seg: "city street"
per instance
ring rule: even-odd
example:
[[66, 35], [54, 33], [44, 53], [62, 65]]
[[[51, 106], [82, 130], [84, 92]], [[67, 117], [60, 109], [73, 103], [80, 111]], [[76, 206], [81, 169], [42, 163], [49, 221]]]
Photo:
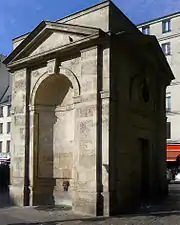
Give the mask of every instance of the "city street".
[[165, 224], [174, 224], [180, 224], [180, 184], [170, 184], [169, 188], [170, 192], [168, 198], [160, 204], [156, 205], [149, 205], [144, 209], [142, 209], [143, 213], [125, 216], [113, 217], [109, 218], [105, 217], [93, 218], [88, 218], [73, 214], [69, 208], [61, 207], [52, 208], [42, 207], [24, 207], [22, 208], [14, 206], [9, 206], [11, 203], [7, 192], [6, 195], [1, 193], [0, 200], [1, 204], [0, 215], [0, 225], [24, 225], [22, 224], [31, 225], [57, 225], [64, 224], [62, 225], [81, 224], [104, 224], [111, 225], [115, 224], [120, 225], [158, 224], [156, 225]]

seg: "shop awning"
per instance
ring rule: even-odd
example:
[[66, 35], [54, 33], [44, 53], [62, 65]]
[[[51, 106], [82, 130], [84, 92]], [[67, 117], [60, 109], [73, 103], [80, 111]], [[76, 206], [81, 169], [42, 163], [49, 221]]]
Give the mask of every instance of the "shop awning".
[[167, 144], [167, 148], [165, 149], [167, 149], [166, 158], [167, 161], [176, 161], [177, 156], [180, 155], [180, 144]]

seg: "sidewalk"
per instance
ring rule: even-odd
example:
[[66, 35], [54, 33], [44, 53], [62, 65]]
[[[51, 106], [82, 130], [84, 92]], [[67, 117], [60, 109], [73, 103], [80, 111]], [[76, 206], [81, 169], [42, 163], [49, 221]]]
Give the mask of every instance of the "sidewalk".
[[97, 225], [101, 224], [106, 225], [141, 225], [145, 224], [152, 225], [150, 224], [157, 225], [165, 224], [170, 225], [180, 225], [180, 184], [172, 184], [170, 187], [170, 193], [167, 199], [166, 199], [160, 204], [154, 205], [150, 205], [142, 209], [142, 212], [138, 215], [131, 215], [115, 217], [94, 217], [96, 218], [79, 215], [73, 213], [70, 208], [64, 206], [54, 207], [14, 207], [16, 206], [7, 207], [8, 203], [6, 198], [0, 195], [0, 203], [4, 202], [6, 206], [4, 208], [1, 203], [0, 214], [0, 225], [74, 225], [72, 224], [89, 225], [93, 224]]
[[[58, 221], [75, 220], [73, 219], [82, 218], [72, 213], [71, 209], [62, 206], [60, 207], [52, 207], [54, 208], [46, 207], [13, 207], [1, 208], [0, 211], [0, 225], [11, 225], [36, 224], [50, 224], [55, 225], [53, 224], [58, 224]], [[2, 223], [2, 218], [4, 218], [3, 224]]]
[[[13, 207], [14, 208], [3, 209], [3, 216], [12, 216], [4, 223], [0, 222], [1, 225], [75, 225], [92, 225], [90, 224], [99, 225], [101, 224], [106, 225], [152, 225], [150, 224], [157, 225], [176, 225], [180, 224], [180, 213], [174, 212], [170, 212], [172, 213], [164, 215], [159, 214], [155, 215], [151, 214], [143, 215], [134, 215], [115, 217], [108, 218], [108, 217], [91, 218], [87, 218], [73, 214], [72, 213], [62, 209], [57, 209], [57, 212], [54, 208], [52, 211], [49, 209], [39, 209], [28, 207], [21, 208]], [[2, 210], [0, 213], [0, 218], [2, 218]]]

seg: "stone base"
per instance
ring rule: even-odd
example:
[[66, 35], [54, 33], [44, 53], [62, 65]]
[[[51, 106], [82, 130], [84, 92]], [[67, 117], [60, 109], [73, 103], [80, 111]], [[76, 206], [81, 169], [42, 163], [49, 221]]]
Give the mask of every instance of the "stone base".
[[53, 192], [54, 197], [55, 205], [63, 205], [72, 206], [72, 200], [71, 193], [70, 191], [66, 191], [54, 190], [54, 194]]
[[44, 205], [55, 205], [55, 202], [53, 192], [53, 188], [48, 188], [50, 187], [45, 188], [45, 187], [42, 189], [40, 189], [33, 191], [32, 196], [32, 202], [33, 206]]
[[110, 215], [109, 192], [97, 193], [96, 191], [95, 193], [89, 192], [74, 192], [73, 197], [72, 204], [73, 202], [72, 207], [74, 212], [79, 213], [86, 215], [99, 216], [108, 216]]
[[109, 192], [104, 192], [102, 193], [103, 199], [103, 216], [110, 216], [110, 196]]
[[24, 187], [14, 186], [15, 185], [10, 185], [9, 187], [9, 191], [10, 199], [13, 205], [24, 206]]
[[85, 215], [89, 215], [96, 216], [97, 214], [97, 206], [96, 201], [97, 197], [97, 193], [87, 192], [78, 192], [78, 191], [73, 193], [72, 208], [73, 211], [77, 213]]
[[31, 197], [31, 201], [30, 201], [33, 206], [44, 205], [55, 205], [54, 195], [53, 190], [54, 192], [55, 180], [53, 179], [46, 178], [42, 178], [40, 179], [36, 179], [35, 182], [35, 186], [31, 187], [31, 191], [30, 195]]

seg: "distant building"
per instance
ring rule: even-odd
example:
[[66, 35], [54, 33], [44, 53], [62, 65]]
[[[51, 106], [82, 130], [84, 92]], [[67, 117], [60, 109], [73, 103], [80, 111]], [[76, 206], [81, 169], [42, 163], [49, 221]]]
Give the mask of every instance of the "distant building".
[[[5, 155], [1, 153], [9, 153], [10, 151], [10, 146], [11, 134], [10, 136], [11, 130], [11, 118], [10, 114], [11, 102], [11, 87], [12, 89], [11, 83], [11, 79], [6, 67], [2, 62], [6, 57], [4, 55], [0, 54], [0, 154], [0, 160], [5, 157], [4, 156]], [[3, 157], [1, 157], [2, 154], [3, 156]]]
[[166, 101], [167, 123], [167, 161], [176, 161], [177, 156], [180, 155], [180, 102], [179, 98], [180, 94], [180, 12], [175, 13], [143, 23], [138, 26], [139, 30], [146, 34], [155, 35], [158, 40], [161, 47], [174, 74], [175, 78], [167, 88], [166, 91]]

